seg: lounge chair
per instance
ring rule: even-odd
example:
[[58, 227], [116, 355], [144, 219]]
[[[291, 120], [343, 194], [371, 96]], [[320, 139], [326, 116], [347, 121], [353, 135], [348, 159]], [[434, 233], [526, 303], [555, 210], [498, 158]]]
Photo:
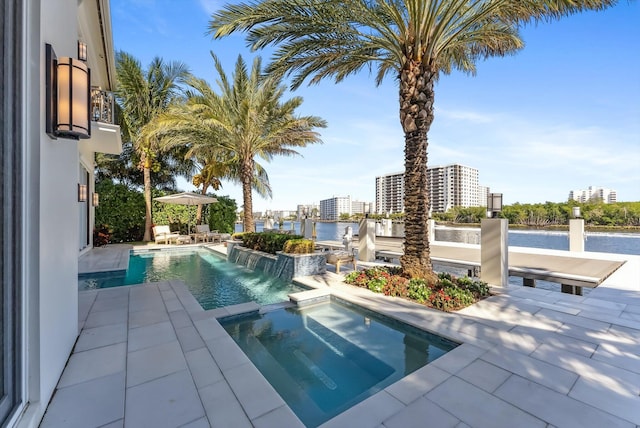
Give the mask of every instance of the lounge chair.
[[177, 243], [179, 238], [182, 236], [178, 233], [171, 232], [168, 225], [161, 225], [159, 226], [153, 226], [153, 232], [156, 245], [160, 241], [164, 241], [165, 244], [168, 244], [173, 241]]
[[203, 224], [201, 225], [196, 225], [196, 232], [195, 237], [196, 243], [200, 238], [204, 243], [209, 241], [214, 242], [221, 242], [224, 240], [230, 239], [231, 234], [225, 233], [221, 233], [216, 230], [211, 231], [208, 224]]
[[356, 270], [357, 268], [357, 262], [355, 257], [353, 253], [348, 251], [340, 250], [336, 250], [332, 251], [325, 252], [327, 261], [328, 264], [332, 264], [336, 266], [336, 273], [340, 273], [340, 268], [342, 263], [353, 263], [353, 269]]

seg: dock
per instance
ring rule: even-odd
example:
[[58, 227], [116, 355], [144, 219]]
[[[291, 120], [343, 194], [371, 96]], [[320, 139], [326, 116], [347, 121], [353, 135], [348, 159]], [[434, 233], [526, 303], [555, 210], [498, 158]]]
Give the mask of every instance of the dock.
[[[620, 267], [624, 262], [622, 258], [604, 259], [599, 254], [597, 258], [590, 256], [588, 252], [576, 252], [518, 247], [510, 247], [508, 253], [509, 275], [523, 278], [523, 285], [535, 287], [535, 280], [543, 280], [562, 284], [562, 292], [581, 295], [581, 287], [595, 288]], [[452, 267], [468, 269], [470, 274], [479, 272], [481, 257], [480, 245], [444, 242], [430, 242], [431, 259], [433, 263]], [[376, 237], [376, 257], [388, 260], [399, 259], [402, 254], [403, 238]]]

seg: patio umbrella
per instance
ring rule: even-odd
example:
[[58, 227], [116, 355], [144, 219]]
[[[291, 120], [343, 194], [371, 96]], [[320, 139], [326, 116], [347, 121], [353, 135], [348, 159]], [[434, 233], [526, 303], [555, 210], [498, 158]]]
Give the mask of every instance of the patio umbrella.
[[[164, 203], [184, 205], [190, 206], [201, 205], [209, 204], [219, 202], [216, 198], [204, 195], [191, 192], [182, 192], [178, 193], [169, 195], [155, 198], [155, 200]], [[189, 234], [191, 230], [189, 223], [189, 232]]]

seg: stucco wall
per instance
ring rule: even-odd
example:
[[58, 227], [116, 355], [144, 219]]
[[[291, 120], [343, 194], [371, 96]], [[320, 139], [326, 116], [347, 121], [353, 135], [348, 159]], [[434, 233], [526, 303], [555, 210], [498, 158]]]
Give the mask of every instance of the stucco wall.
[[41, 2], [41, 76], [40, 103], [41, 107], [40, 164], [40, 230], [39, 242], [32, 244], [39, 245], [40, 270], [39, 285], [39, 328], [40, 396], [44, 407], [55, 387], [77, 337], [78, 323], [77, 265], [78, 261], [78, 204], [77, 200], [78, 166], [78, 141], [62, 139], [52, 140], [46, 135], [44, 122], [45, 42], [52, 45], [58, 57], [67, 56], [76, 57], [78, 36], [77, 23], [77, 0], [48, 0]]

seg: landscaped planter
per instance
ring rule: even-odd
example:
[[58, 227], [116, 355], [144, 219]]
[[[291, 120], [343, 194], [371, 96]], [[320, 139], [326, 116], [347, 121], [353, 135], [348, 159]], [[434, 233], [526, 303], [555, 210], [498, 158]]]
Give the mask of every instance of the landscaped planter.
[[322, 274], [326, 272], [326, 264], [327, 262], [325, 254], [320, 253], [302, 254], [290, 254], [279, 252], [277, 254], [278, 259], [277, 264], [278, 269], [277, 276], [289, 280], [295, 277]]
[[231, 262], [245, 266], [285, 280], [290, 280], [295, 277], [321, 274], [326, 272], [326, 257], [323, 253], [300, 254], [289, 254], [280, 252], [276, 255], [266, 253], [249, 249], [241, 246], [242, 241], [227, 241], [227, 260]]

